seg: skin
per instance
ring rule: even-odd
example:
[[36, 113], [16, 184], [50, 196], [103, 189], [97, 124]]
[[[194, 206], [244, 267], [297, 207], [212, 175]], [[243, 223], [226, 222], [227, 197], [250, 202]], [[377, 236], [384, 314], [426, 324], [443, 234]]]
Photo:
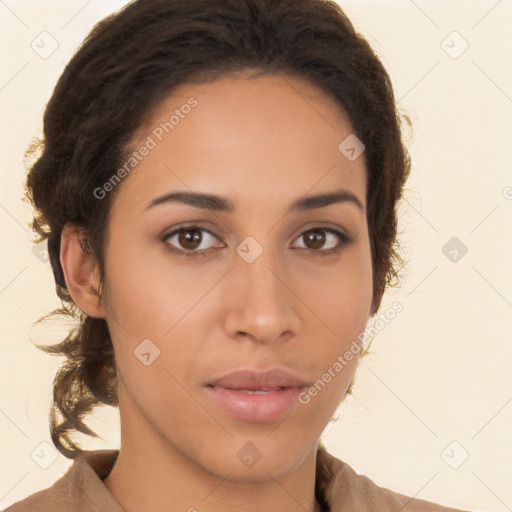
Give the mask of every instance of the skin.
[[[199, 103], [138, 165], [119, 185], [112, 208], [106, 252], [106, 278], [100, 291], [98, 266], [80, 250], [76, 230], [70, 225], [63, 231], [61, 259], [68, 287], [76, 303], [86, 314], [107, 319], [113, 342], [118, 370], [121, 441], [120, 457], [104, 484], [127, 512], [180, 510], [219, 511], [315, 511], [314, 487], [316, 452], [320, 435], [346, 393], [359, 361], [355, 356], [309, 404], [296, 404], [289, 415], [270, 422], [246, 422], [230, 415], [207, 398], [204, 383], [234, 369], [287, 368], [311, 384], [319, 379], [364, 329], [370, 316], [372, 296], [372, 265], [366, 217], [366, 172], [364, 155], [352, 162], [339, 152], [338, 144], [354, 131], [342, 107], [322, 91], [300, 79], [282, 75], [265, 75], [254, 79], [242, 73], [222, 76], [210, 84], [184, 83], [153, 111], [150, 121], [137, 135], [134, 148], [193, 95]], [[170, 191], [192, 191], [221, 195], [233, 201], [235, 212], [219, 212], [178, 203], [165, 203], [146, 210], [149, 202]], [[362, 210], [349, 201], [314, 209], [287, 214], [289, 204], [303, 196], [333, 191], [343, 187], [361, 200]], [[202, 232], [204, 253], [194, 258], [171, 252], [169, 245], [186, 252], [176, 236], [164, 242], [162, 236], [177, 227], [199, 223], [214, 234]], [[304, 235], [317, 226], [337, 228], [353, 238], [347, 245], [329, 233], [323, 245], [316, 246]], [[235, 249], [249, 235], [264, 249], [255, 262], [247, 263]], [[147, 367], [133, 353], [145, 338], [159, 348], [161, 354]], [[262, 458], [250, 468], [242, 464], [236, 453], [249, 442], [258, 448]], [[341, 244], [341, 251], [325, 255], [319, 253]]]

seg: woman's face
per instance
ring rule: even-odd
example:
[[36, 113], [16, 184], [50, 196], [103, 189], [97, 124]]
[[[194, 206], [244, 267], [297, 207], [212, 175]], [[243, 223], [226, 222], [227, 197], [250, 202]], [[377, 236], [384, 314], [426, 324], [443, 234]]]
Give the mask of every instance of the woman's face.
[[[354, 132], [345, 113], [333, 99], [297, 78], [272, 75], [251, 79], [242, 75], [225, 75], [209, 84], [184, 84], [159, 106], [135, 144], [137, 165], [121, 183], [113, 205], [106, 252], [105, 313], [114, 344], [118, 374], [123, 443], [137, 449], [177, 457], [215, 474], [250, 482], [288, 474], [316, 450], [317, 440], [350, 386], [359, 358], [343, 356], [354, 349], [369, 317], [372, 297], [372, 265], [366, 217], [366, 175], [364, 154], [356, 158], [359, 147], [339, 145]], [[191, 200], [192, 194], [208, 194], [208, 201]], [[335, 193], [328, 200], [306, 198]]]

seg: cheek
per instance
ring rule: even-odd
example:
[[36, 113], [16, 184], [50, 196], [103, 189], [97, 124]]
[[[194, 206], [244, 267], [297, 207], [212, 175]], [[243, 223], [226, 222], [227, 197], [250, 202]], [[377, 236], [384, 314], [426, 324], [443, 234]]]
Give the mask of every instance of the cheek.
[[307, 281], [303, 276], [300, 282], [305, 284], [301, 296], [308, 297], [307, 301], [318, 320], [311, 327], [311, 338], [324, 335], [323, 342], [315, 344], [314, 351], [309, 354], [315, 362], [317, 379], [311, 388], [305, 391], [302, 403], [312, 410], [323, 411], [321, 415], [328, 417], [333, 414], [353, 379], [359, 361], [361, 341], [360, 335], [364, 332], [368, 321], [372, 297], [372, 264], [369, 243], [363, 243], [354, 250], [346, 252], [340, 264], [330, 269], [308, 276]]
[[[106, 265], [106, 274], [108, 286], [106, 293], [107, 308], [122, 335], [128, 333], [135, 338], [163, 338], [187, 313], [201, 298], [213, 284], [216, 276], [205, 272], [194, 278], [191, 272], [184, 272], [182, 266], [174, 264], [163, 248], [147, 247], [129, 252], [125, 248], [129, 243], [121, 245], [119, 238], [111, 240]], [[138, 247], [135, 242], [132, 247]]]
[[373, 289], [371, 253], [367, 236], [363, 242], [343, 253], [338, 263], [334, 265], [309, 265], [303, 268], [298, 268], [294, 277], [299, 295], [310, 308], [313, 313], [323, 324], [322, 330], [329, 332], [338, 339], [350, 337], [355, 335], [366, 327], [371, 305]]
[[[130, 373], [130, 380], [138, 384], [131, 389], [137, 394], [143, 389], [150, 393], [162, 389], [173, 390], [174, 396], [179, 396], [179, 386], [171, 379], [171, 374], [183, 382], [183, 376], [194, 374], [210, 326], [208, 322], [218, 318], [218, 304], [212, 301], [212, 293], [208, 293], [219, 280], [219, 272], [215, 269], [198, 273], [192, 264], [185, 273], [182, 266], [171, 263], [164, 250], [151, 250], [126, 252], [116, 240], [112, 240], [108, 254], [106, 273], [107, 284], [106, 301], [109, 318], [109, 326], [115, 349], [117, 363], [123, 375]], [[169, 394], [165, 393], [160, 399], [164, 402], [169, 401]]]

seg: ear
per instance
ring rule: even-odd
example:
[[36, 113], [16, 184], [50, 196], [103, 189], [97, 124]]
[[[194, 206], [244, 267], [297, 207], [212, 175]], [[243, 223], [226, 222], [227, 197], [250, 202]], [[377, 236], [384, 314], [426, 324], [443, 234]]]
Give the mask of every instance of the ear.
[[99, 271], [98, 266], [91, 255], [85, 253], [80, 240], [80, 230], [75, 226], [67, 224], [64, 228], [61, 234], [60, 262], [62, 267], [66, 286], [74, 302], [83, 312], [92, 317], [101, 318], [105, 318], [105, 311], [101, 301]]

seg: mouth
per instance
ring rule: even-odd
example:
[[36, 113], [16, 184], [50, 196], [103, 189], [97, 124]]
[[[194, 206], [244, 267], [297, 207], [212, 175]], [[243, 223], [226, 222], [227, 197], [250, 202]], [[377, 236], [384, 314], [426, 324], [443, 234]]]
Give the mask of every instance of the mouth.
[[274, 421], [290, 411], [294, 406], [298, 405], [298, 395], [307, 386], [305, 381], [289, 372], [281, 369], [273, 369], [265, 371], [245, 370], [235, 371], [221, 377], [206, 385], [206, 393], [214, 405], [229, 415], [246, 422], [267, 422]]
[[282, 390], [282, 389], [286, 389], [281, 387], [277, 387], [275, 388], [254, 389], [237, 389], [236, 391], [243, 393], [252, 394], [264, 394]]

